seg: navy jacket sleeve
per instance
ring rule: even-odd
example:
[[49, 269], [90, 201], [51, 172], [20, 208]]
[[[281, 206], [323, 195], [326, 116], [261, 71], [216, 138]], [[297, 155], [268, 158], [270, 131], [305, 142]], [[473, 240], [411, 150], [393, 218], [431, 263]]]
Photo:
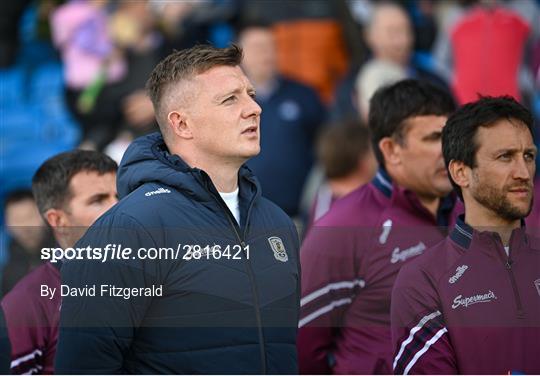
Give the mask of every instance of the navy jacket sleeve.
[[[108, 245], [107, 261], [91, 259], [66, 261], [62, 267], [62, 284], [64, 292], [70, 293], [62, 299], [59, 338], [55, 364], [55, 373], [68, 373], [72, 374], [89, 373], [93, 374], [104, 373], [110, 374], [123, 372], [124, 357], [129, 350], [133, 339], [149, 305], [151, 297], [145, 296], [131, 296], [128, 300], [122, 296], [110, 296], [111, 287], [107, 287], [102, 295], [102, 286], [113, 286], [125, 290], [134, 288], [149, 287], [159, 279], [154, 263], [137, 258], [137, 250], [141, 247], [155, 247], [154, 242], [150, 233], [133, 218], [122, 214], [115, 214], [100, 218], [77, 244], [76, 247], [101, 251], [103, 256]], [[110, 260], [112, 247], [128, 255], [127, 259]], [[75, 288], [80, 289], [76, 296], [72, 296]], [[131, 253], [126, 253], [127, 248], [131, 248]]]

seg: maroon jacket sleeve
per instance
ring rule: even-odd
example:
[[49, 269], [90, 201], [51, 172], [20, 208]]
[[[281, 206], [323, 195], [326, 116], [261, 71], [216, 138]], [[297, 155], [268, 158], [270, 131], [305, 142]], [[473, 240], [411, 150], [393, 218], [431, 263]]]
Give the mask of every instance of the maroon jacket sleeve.
[[54, 361], [56, 342], [56, 338], [51, 342], [54, 336], [51, 336], [50, 331], [57, 328], [51, 328], [47, 325], [44, 312], [40, 310], [35, 300], [44, 299], [34, 295], [24, 294], [25, 290], [18, 290], [17, 286], [2, 300], [2, 308], [4, 309], [9, 338], [11, 343], [11, 373], [16, 374], [23, 374], [27, 373], [36, 374], [50, 374], [54, 373]]
[[454, 351], [451, 344], [443, 315], [438, 302], [438, 295], [432, 282], [426, 274], [413, 262], [405, 266], [401, 269], [393, 289], [391, 305], [392, 338], [394, 354], [393, 365], [394, 374], [454, 374], [458, 373]]
[[343, 316], [363, 282], [357, 278], [355, 253], [359, 237], [358, 229], [314, 226], [304, 241], [301, 251], [302, 279], [302, 289], [301, 310], [299, 326], [298, 346], [299, 366], [300, 373], [316, 374], [331, 373], [331, 367], [328, 360], [334, 344], [334, 339], [342, 323]]

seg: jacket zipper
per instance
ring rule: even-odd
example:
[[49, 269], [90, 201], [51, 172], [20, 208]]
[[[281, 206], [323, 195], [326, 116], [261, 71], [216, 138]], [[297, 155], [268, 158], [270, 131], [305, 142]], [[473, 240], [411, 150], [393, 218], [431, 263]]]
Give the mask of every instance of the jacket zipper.
[[[515, 303], [517, 311], [517, 315], [518, 319], [522, 319], [525, 317], [522, 304], [521, 299], [513, 271], [512, 267], [513, 261], [511, 258], [511, 254], [512, 247], [510, 246], [512, 243], [513, 233], [509, 242], [508, 255], [506, 259], [502, 258], [505, 263], [505, 267], [508, 273], [509, 277], [512, 287]], [[503, 248], [504, 255], [506, 253]]]
[[[248, 258], [246, 258], [248, 274], [251, 284], [252, 292], [254, 300], [259, 342], [260, 344], [261, 368], [261, 373], [266, 375], [266, 354], [264, 338], [262, 327], [262, 322], [259, 305], [259, 301], [257, 291], [255, 278]], [[244, 233], [244, 239], [240, 236], [238, 224], [227, 206], [223, 201], [219, 195], [216, 196], [209, 187], [205, 184], [210, 193], [215, 197], [222, 208], [225, 212], [227, 218], [244, 252], [246, 256], [245, 250], [246, 244], [244, 240], [247, 233], [250, 215], [254, 200], [251, 200], [246, 217], [246, 221]]]

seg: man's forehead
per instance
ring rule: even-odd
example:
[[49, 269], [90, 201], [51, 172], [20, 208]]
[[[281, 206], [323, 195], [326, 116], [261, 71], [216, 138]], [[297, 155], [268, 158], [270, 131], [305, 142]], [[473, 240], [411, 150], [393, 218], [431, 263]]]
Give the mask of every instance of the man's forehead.
[[503, 119], [488, 127], [479, 127], [476, 136], [476, 140], [479, 144], [480, 148], [485, 150], [527, 148], [531, 148], [534, 146], [532, 134], [526, 125], [518, 121]]
[[407, 132], [411, 131], [417, 134], [424, 134], [438, 131], [442, 131], [442, 129], [445, 125], [447, 120], [447, 115], [422, 115], [408, 118], [404, 122], [404, 130]]
[[204, 81], [211, 80], [221, 79], [222, 80], [232, 80], [249, 81], [240, 66], [216, 66], [206, 71], [195, 76], [195, 77]]
[[116, 189], [115, 181], [116, 173], [112, 171], [100, 175], [97, 171], [83, 170], [75, 174], [71, 179], [69, 185], [71, 193], [75, 196], [79, 194], [89, 195], [103, 192], [103, 189]]

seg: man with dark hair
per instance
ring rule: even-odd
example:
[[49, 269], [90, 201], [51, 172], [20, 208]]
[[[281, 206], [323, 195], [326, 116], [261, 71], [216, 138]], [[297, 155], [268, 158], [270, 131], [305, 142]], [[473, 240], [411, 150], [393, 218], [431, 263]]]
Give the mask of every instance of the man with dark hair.
[[484, 97], [475, 102], [467, 104], [451, 115], [443, 131], [442, 139], [444, 159], [451, 181], [465, 205], [465, 216], [460, 216], [451, 234], [423, 255], [401, 269], [392, 294], [392, 334], [394, 349], [393, 369], [396, 374], [418, 373], [425, 374], [537, 374], [540, 370], [540, 240], [526, 234], [523, 220], [532, 209], [536, 150], [533, 140], [533, 119], [529, 111], [511, 97]]
[[377, 164], [372, 150], [370, 133], [368, 128], [358, 121], [350, 121], [328, 125], [319, 135], [316, 146], [317, 158], [325, 180], [318, 189], [313, 203], [308, 225], [309, 227], [326, 213], [334, 202], [340, 198], [345, 196], [357, 188], [371, 181], [377, 171]]
[[302, 373], [348, 373], [367, 374], [391, 372], [390, 298], [392, 285], [402, 265], [421, 253], [429, 246], [443, 239], [445, 234], [436, 226], [446, 226], [453, 222], [457, 208], [447, 176], [441, 151], [441, 132], [448, 116], [454, 109], [453, 100], [447, 92], [429, 83], [413, 80], [405, 80], [376, 91], [371, 101], [369, 122], [375, 154], [381, 167], [372, 182], [360, 188], [334, 204], [332, 208], [312, 229], [304, 242], [302, 252], [302, 291], [299, 347], [300, 369]]
[[[35, 174], [32, 183], [32, 191], [40, 213], [51, 228], [55, 238], [63, 250], [72, 247], [85, 230], [102, 214], [117, 202], [115, 180], [117, 166], [115, 162], [105, 155], [94, 151], [75, 150], [57, 155], [44, 162]], [[52, 297], [42, 295], [43, 286], [59, 291], [61, 287], [60, 272], [61, 262], [47, 262], [34, 270], [20, 281], [2, 301], [1, 305], [4, 310], [11, 344], [11, 373], [17, 374], [32, 373], [54, 374], [54, 360], [58, 338], [59, 311], [61, 303], [60, 292]]]
[[62, 268], [63, 282], [73, 288], [96, 286], [95, 296], [65, 296], [62, 307], [60, 337], [56, 361], [57, 372], [70, 373], [178, 373], [199, 374], [226, 373], [297, 373], [296, 338], [300, 292], [298, 237], [294, 225], [282, 210], [261, 196], [259, 184], [244, 162], [259, 153], [259, 122], [261, 109], [254, 99], [255, 91], [240, 67], [243, 51], [235, 46], [222, 49], [201, 45], [172, 53], [156, 66], [147, 83], [161, 132], [136, 139], [127, 150], [119, 169], [118, 186], [121, 202], [94, 224], [76, 246], [97, 249], [114, 248], [128, 257], [116, 257], [112, 260], [72, 260]]
[[5, 199], [4, 206], [4, 214], [6, 229], [10, 237], [8, 245], [9, 259], [6, 265], [4, 265], [1, 271], [1, 297], [5, 296], [17, 283], [22, 278], [32, 270], [43, 263], [40, 257], [40, 248], [54, 245], [49, 232], [37, 208], [34, 198], [30, 189], [18, 189], [9, 193]]

